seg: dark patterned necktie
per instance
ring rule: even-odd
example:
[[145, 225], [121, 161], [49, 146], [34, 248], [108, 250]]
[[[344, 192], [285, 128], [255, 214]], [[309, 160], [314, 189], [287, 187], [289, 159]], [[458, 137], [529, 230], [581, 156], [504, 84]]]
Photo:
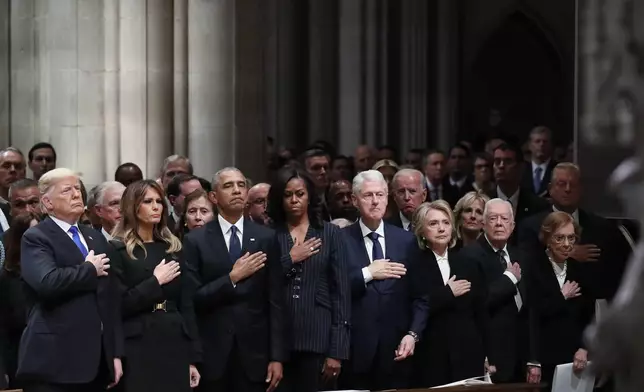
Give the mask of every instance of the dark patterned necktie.
[[241, 256], [242, 251], [241, 248], [241, 244], [239, 238], [237, 234], [238, 230], [236, 226], [233, 225], [230, 230], [231, 234], [229, 246], [229, 252], [230, 258], [232, 263], [235, 263]]

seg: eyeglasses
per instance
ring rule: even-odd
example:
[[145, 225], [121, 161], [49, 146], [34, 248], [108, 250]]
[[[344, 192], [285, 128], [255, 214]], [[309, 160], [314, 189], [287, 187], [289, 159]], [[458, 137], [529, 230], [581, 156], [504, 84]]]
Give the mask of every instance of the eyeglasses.
[[569, 244], [575, 244], [577, 240], [577, 239], [576, 235], [553, 235], [552, 237], [553, 241], [557, 244], [562, 244], [567, 240]]

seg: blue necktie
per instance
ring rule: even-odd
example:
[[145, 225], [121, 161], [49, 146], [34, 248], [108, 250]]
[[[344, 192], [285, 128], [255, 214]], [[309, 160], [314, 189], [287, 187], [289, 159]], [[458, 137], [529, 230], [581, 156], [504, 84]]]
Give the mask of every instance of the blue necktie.
[[382, 247], [378, 239], [379, 238], [379, 234], [375, 232], [372, 232], [368, 234], [368, 236], [371, 240], [373, 244], [372, 251], [372, 262], [376, 260], [384, 259], [384, 255]]
[[241, 244], [239, 238], [237, 234], [238, 230], [236, 226], [232, 225], [230, 230], [231, 234], [229, 245], [229, 252], [230, 258], [232, 263], [234, 263], [240, 258], [242, 253]]
[[541, 186], [541, 176], [542, 168], [538, 167], [534, 170], [534, 174], [533, 183], [535, 193], [539, 193]]
[[71, 226], [69, 230], [69, 231], [72, 235], [72, 238], [74, 242], [82, 254], [84, 259], [85, 258], [86, 258], [88, 254], [88, 250], [82, 242], [79, 233], [78, 228], [75, 226]]

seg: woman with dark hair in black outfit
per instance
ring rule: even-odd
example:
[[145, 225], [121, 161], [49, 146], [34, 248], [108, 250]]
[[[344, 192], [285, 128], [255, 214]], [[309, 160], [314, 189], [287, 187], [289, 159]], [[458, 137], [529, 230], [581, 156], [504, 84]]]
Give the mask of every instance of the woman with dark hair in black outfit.
[[284, 167], [278, 171], [268, 196], [268, 215], [273, 220], [280, 246], [281, 260], [286, 281], [285, 286], [291, 347], [290, 361], [284, 365], [284, 378], [280, 386], [281, 391], [306, 392], [318, 391], [320, 387], [334, 384], [341, 370], [341, 362], [349, 357], [349, 334], [350, 304], [345, 247], [339, 228], [321, 220], [321, 202], [316, 193], [314, 184], [306, 173], [294, 167]]

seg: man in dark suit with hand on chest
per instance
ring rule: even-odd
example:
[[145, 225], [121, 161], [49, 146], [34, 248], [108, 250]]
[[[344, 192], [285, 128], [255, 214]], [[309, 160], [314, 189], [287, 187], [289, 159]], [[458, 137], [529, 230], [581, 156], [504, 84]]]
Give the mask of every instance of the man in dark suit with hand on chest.
[[89, 227], [79, 225], [78, 221], [84, 211], [79, 176], [69, 169], [59, 168], [45, 173], [40, 179], [41, 204], [50, 217], [30, 229], [23, 235], [21, 251], [21, 273], [26, 285], [26, 296], [29, 309], [26, 327], [20, 343], [17, 377], [25, 383], [24, 392], [91, 392], [105, 390], [108, 384], [117, 384], [122, 374], [123, 336], [121, 328], [119, 308], [120, 298], [113, 280], [108, 275], [109, 266], [106, 254], [110, 248], [101, 233]]
[[203, 347], [203, 362], [200, 371], [202, 377], [199, 390], [209, 392], [227, 391], [246, 392], [274, 391], [282, 377], [282, 364], [286, 359], [283, 281], [278, 244], [274, 230], [255, 223], [243, 216], [248, 194], [247, 180], [237, 168], [224, 168], [215, 174], [210, 195], [217, 206], [218, 216], [204, 227], [188, 234], [184, 242], [184, 251], [187, 271], [197, 287], [194, 298], [196, 316]]

